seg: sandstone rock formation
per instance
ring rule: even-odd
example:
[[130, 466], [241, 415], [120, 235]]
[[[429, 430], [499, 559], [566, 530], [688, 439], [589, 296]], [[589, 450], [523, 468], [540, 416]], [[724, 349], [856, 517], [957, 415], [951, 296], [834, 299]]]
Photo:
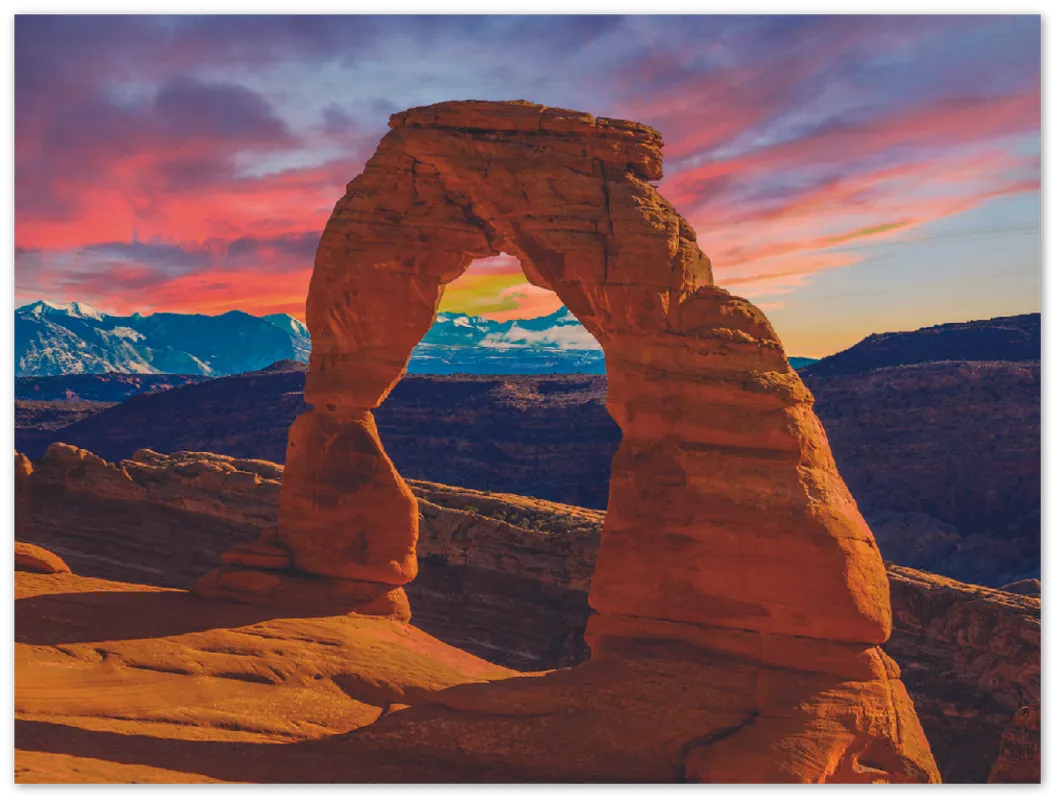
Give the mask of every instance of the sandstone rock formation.
[[14, 462], [15, 484], [14, 488], [15, 498], [15, 515], [16, 539], [20, 530], [27, 532], [31, 523], [30, 500], [30, 477], [33, 471], [32, 463], [27, 457], [15, 450]]
[[[895, 631], [885, 649], [898, 658], [907, 684], [913, 687], [916, 706], [936, 757], [944, 770], [964, 782], [983, 782], [989, 780], [1039, 780], [1039, 730], [1030, 726], [1031, 715], [1040, 712], [1041, 684], [1040, 649], [1040, 600], [964, 583], [890, 564], [888, 569], [895, 614]], [[1020, 775], [1012, 779], [997, 776]]]
[[[683, 755], [686, 778], [704, 781], [937, 781], [934, 763], [895, 664], [878, 649], [892, 631], [887, 580], [873, 537], [839, 476], [808, 391], [791, 368], [770, 324], [758, 309], [712, 285], [711, 269], [690, 227], [648, 181], [661, 178], [661, 136], [644, 125], [524, 103], [462, 102], [413, 109], [391, 118], [391, 131], [336, 206], [319, 244], [306, 308], [313, 346], [304, 397], [313, 407], [290, 427], [277, 537], [297, 574], [331, 583], [333, 596], [357, 596], [348, 583], [395, 594], [417, 574], [418, 505], [382, 446], [372, 413], [401, 377], [413, 348], [433, 323], [444, 288], [477, 258], [506, 252], [518, 256], [530, 282], [553, 291], [604, 347], [609, 378], [607, 407], [622, 430], [590, 601], [595, 611], [586, 632], [593, 659], [570, 680], [589, 681], [600, 663], [630, 664], [642, 658], [679, 661], [742, 664], [747, 682], [714, 700], [715, 712], [685, 720]], [[281, 603], [285, 587], [273, 573], [229, 565], [212, 572], [195, 589], [204, 596]], [[470, 692], [469, 709], [487, 717], [510, 703], [508, 692]], [[441, 726], [446, 736], [479, 735], [478, 716]], [[598, 739], [583, 758], [619, 758], [626, 749]], [[632, 723], [635, 713], [616, 718], [607, 710], [589, 718], [609, 731]], [[549, 746], [566, 746], [569, 729]]]
[[57, 442], [33, 466], [25, 459], [22, 471], [16, 455], [16, 482], [20, 499], [16, 509], [16, 529], [19, 540], [41, 544], [67, 560], [79, 573], [164, 585], [184, 586], [221, 561], [217, 552], [259, 534], [263, 526], [275, 524], [281, 468], [268, 462], [205, 454], [175, 454], [164, 456], [143, 449], [133, 458], [112, 464], [84, 450]]
[[15, 570], [49, 574], [67, 573], [71, 571], [69, 567], [60, 557], [45, 549], [35, 545], [16, 541], [15, 543], [14, 558]]
[[208, 453], [177, 453], [163, 455], [147, 449], [138, 450], [131, 459], [110, 463], [91, 452], [61, 443], [52, 444], [37, 463], [34, 484], [87, 493], [111, 500], [148, 501], [155, 504], [223, 518], [235, 522], [264, 524], [272, 521], [267, 496], [270, 491], [277, 496], [282, 467], [271, 462], [253, 459], [240, 459]]
[[1037, 706], [1019, 708], [1009, 727], [1003, 732], [999, 755], [989, 775], [989, 783], [1039, 783], [1041, 779], [1041, 748], [1040, 739], [1041, 709]]
[[[511, 669], [536, 670], [572, 666], [589, 658], [583, 635], [590, 612], [587, 600], [604, 517], [601, 512], [522, 497], [409, 481], [420, 507], [419, 575], [407, 588], [417, 626], [445, 642]], [[1002, 774], [1021, 781], [1039, 771], [1039, 730], [1012, 722], [1019, 703], [1038, 709], [1039, 645], [1039, 602], [888, 564], [893, 593], [893, 636], [883, 648], [902, 664], [902, 674], [946, 782], [980, 782]], [[157, 488], [141, 503], [94, 495], [101, 483], [70, 479], [63, 490], [44, 463], [32, 474], [51, 502], [37, 503], [33, 541], [63, 553], [77, 573], [117, 581], [149, 581], [155, 585], [184, 588], [203, 572], [203, 564], [220, 563], [222, 550], [252, 560], [261, 554], [256, 544], [238, 545], [260, 531], [264, 541], [275, 541], [281, 466], [253, 460], [239, 460], [239, 471], [257, 471], [259, 483], [244, 478], [236, 483], [253, 488], [230, 493], [227, 508], [222, 489], [208, 492], [209, 502], [194, 501], [205, 491], [185, 478], [195, 462], [210, 466], [218, 459], [209, 453], [156, 454], [147, 452], [136, 454], [159, 466], [150, 483]], [[126, 473], [139, 474], [134, 462], [122, 462]], [[172, 502], [182, 494], [189, 501], [185, 510]]]

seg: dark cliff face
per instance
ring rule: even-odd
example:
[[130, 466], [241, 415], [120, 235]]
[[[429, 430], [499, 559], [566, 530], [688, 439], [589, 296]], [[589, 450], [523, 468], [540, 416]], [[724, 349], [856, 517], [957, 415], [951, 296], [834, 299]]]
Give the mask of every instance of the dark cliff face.
[[[389, 455], [405, 477], [438, 481], [495, 491], [512, 492], [595, 508], [606, 506], [611, 459], [619, 442], [620, 431], [605, 409], [605, 376], [558, 376], [405, 376], [376, 414], [379, 430]], [[222, 378], [158, 395], [133, 397], [120, 405], [58, 431], [16, 430], [16, 446], [32, 458], [39, 457], [51, 442], [61, 441], [85, 448], [111, 461], [127, 458], [140, 447], [163, 452], [194, 450], [282, 462], [285, 458], [287, 431], [295, 416], [308, 408], [303, 401], [304, 365], [290, 363], [283, 369]]]
[[901, 564], [925, 569], [972, 582], [998, 586], [1023, 578], [1038, 577], [1040, 565], [1041, 453], [1040, 406], [1041, 372], [1039, 362], [941, 362], [879, 369], [852, 375], [807, 375], [804, 380], [816, 396], [816, 410], [824, 425], [841, 473], [871, 525], [885, 558]]
[[303, 401], [304, 365], [286, 362], [286, 370], [268, 370], [206, 381], [155, 394], [141, 394], [63, 429], [43, 435], [31, 429], [16, 430], [16, 447], [34, 459], [40, 456], [51, 442], [62, 441], [87, 449], [111, 461], [127, 458], [142, 447], [166, 453], [181, 450], [204, 450], [233, 456], [262, 458], [280, 462], [285, 459], [286, 433], [295, 416], [307, 407]]
[[49, 401], [27, 400], [15, 400], [15, 420], [16, 430], [41, 432], [43, 439], [51, 435], [46, 432], [65, 428], [81, 420], [95, 415], [117, 404], [113, 402], [82, 400], [55, 400]]
[[[1040, 600], [950, 580], [930, 573], [889, 565], [888, 572], [892, 597], [894, 631], [884, 649], [897, 659], [934, 753], [947, 782], [1038, 781], [1040, 760], [1038, 719], [1041, 692], [1040, 627]], [[1034, 719], [1034, 734], [1029, 722]]]
[[460, 376], [452, 378], [409, 376], [402, 380], [376, 414], [380, 434], [390, 456], [405, 477], [521, 495], [594, 508], [606, 507], [610, 465], [620, 439], [619, 429], [604, 407], [606, 379], [600, 376], [513, 376], [491, 377]]

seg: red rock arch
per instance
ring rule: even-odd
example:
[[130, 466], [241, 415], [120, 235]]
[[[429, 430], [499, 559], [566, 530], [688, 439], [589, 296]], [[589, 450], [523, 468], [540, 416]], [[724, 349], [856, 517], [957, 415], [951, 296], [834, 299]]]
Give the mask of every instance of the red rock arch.
[[649, 181], [661, 178], [661, 136], [644, 125], [524, 103], [455, 102], [395, 114], [377, 151], [336, 206], [319, 245], [306, 309], [313, 347], [305, 394], [315, 409], [300, 416], [291, 429], [281, 499], [279, 537], [300, 572], [398, 587], [416, 576], [417, 504], [382, 448], [371, 414], [403, 374], [412, 349], [432, 325], [444, 287], [477, 258], [505, 252], [518, 256], [531, 283], [553, 290], [604, 347], [609, 379], [608, 407], [624, 433], [614, 464], [610, 500], [590, 601], [595, 611], [587, 638], [597, 656], [613, 643], [647, 639], [678, 639], [721, 650], [760, 647], [760, 636], [791, 636], [869, 644], [883, 643], [890, 631], [889, 589], [876, 545], [835, 467], [825, 435], [812, 410], [812, 397], [790, 367], [771, 325], [754, 306], [713, 286], [711, 270], [691, 228]]
[[[690, 227], [648, 182], [661, 177], [660, 136], [645, 126], [524, 103], [443, 103], [395, 115], [379, 149], [336, 206], [319, 246], [307, 305], [313, 349], [305, 394], [314, 407], [292, 425], [280, 500], [280, 528], [233, 552], [194, 589], [201, 595], [277, 605], [285, 612], [322, 601], [328, 616], [339, 610], [409, 619], [403, 585], [416, 576], [417, 502], [385, 454], [372, 414], [405, 370], [411, 351], [432, 324], [445, 285], [477, 258], [502, 251], [518, 256], [531, 282], [555, 291], [606, 350], [609, 410], [623, 430], [589, 602], [595, 610], [586, 632], [592, 661], [540, 677], [459, 687], [455, 713], [438, 730], [495, 743], [501, 760], [529, 745], [521, 733], [539, 721], [547, 748], [599, 757], [634, 754], [643, 708], [650, 720], [692, 697], [692, 726], [648, 740], [663, 749], [677, 742], [685, 778], [706, 781], [937, 781], [939, 775], [896, 666], [878, 647], [890, 632], [889, 592], [877, 547], [836, 469], [810, 394], [790, 367], [771, 325], [754, 306], [717, 288]], [[587, 727], [552, 725], [548, 718], [508, 716], [512, 698], [536, 691], [563, 708], [574, 697]], [[599, 687], [613, 705], [598, 712]], [[561, 683], [561, 702], [547, 691]]]

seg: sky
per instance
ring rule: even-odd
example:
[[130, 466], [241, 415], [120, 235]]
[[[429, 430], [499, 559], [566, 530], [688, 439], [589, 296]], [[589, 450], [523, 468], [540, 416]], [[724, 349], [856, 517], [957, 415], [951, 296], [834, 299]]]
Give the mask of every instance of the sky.
[[[1040, 23], [1038, 16], [808, 17], [766, 16], [128, 17], [18, 16], [15, 25], [15, 231], [16, 303], [81, 301], [109, 312], [286, 313], [302, 318], [315, 247], [332, 208], [386, 132], [390, 113], [452, 99], [518, 99], [648, 123], [664, 135], [665, 173], [658, 188], [690, 222], [721, 286], [754, 302], [768, 314], [790, 355], [821, 356], [849, 346], [869, 333], [1041, 310]], [[503, 319], [544, 315], [559, 306], [556, 295], [526, 284], [516, 257], [501, 256], [477, 262], [446, 290], [442, 308]]]

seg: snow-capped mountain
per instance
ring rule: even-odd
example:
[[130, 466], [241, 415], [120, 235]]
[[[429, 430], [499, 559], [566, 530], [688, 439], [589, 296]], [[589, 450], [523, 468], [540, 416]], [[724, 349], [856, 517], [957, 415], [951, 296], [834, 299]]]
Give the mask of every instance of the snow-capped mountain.
[[153, 374], [196, 374], [214, 376], [257, 370], [283, 359], [307, 360], [310, 344], [308, 332], [298, 320], [282, 314], [260, 318], [236, 310], [218, 316], [164, 313], [124, 316], [110, 315], [79, 302], [61, 305], [47, 301], [40, 301], [15, 309], [15, 342], [16, 376], [115, 372]]
[[445, 312], [439, 313], [433, 326], [423, 339], [421, 345], [472, 346], [497, 349], [505, 349], [529, 347], [536, 348], [578, 350], [601, 350], [600, 346], [569, 310], [563, 307], [550, 314], [539, 318], [511, 320], [499, 322], [459, 313]]
[[[257, 317], [236, 310], [217, 316], [162, 313], [124, 317], [106, 314], [80, 302], [63, 305], [41, 301], [16, 309], [16, 376], [114, 372], [186, 374], [218, 376], [262, 369], [280, 360], [308, 361], [311, 345], [308, 329], [300, 321], [284, 313]], [[461, 313], [441, 312], [421, 343], [413, 349], [407, 372], [423, 374], [490, 374], [605, 373], [604, 355], [599, 344], [564, 306], [548, 316], [499, 322]], [[789, 359], [798, 368], [810, 359]]]
[[604, 356], [599, 344], [567, 309], [563, 307], [553, 313], [542, 317], [499, 322], [459, 313], [445, 312], [438, 314], [434, 324], [413, 352], [408, 367], [409, 373], [430, 374], [471, 373], [476, 374], [523, 374], [576, 373], [605, 374]]
[[287, 314], [270, 314], [261, 318], [275, 325], [285, 332], [289, 333], [295, 352], [293, 359], [307, 363], [311, 348], [311, 341], [308, 329], [301, 321]]
[[16, 312], [22, 312], [40, 319], [47, 317], [67, 317], [71, 318], [101, 320], [103, 316], [102, 312], [84, 303], [74, 302], [64, 305], [57, 304], [49, 301], [42, 300], [20, 308]]

